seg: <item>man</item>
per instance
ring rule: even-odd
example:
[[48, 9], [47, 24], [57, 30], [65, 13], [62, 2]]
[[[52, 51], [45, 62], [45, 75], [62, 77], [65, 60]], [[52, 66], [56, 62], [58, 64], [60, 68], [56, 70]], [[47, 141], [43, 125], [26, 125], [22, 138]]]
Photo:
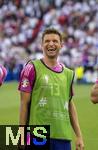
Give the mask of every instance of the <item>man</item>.
[[7, 74], [7, 71], [5, 67], [1, 65], [0, 66], [0, 87], [2, 85], [5, 78]]
[[98, 102], [98, 81], [96, 81], [96, 82], [93, 86], [91, 90], [91, 101], [95, 104], [97, 104]]
[[78, 119], [74, 103], [71, 99], [72, 97], [72, 91], [73, 75], [74, 77], [73, 71], [65, 67], [65, 66], [58, 62], [57, 57], [58, 59], [59, 52], [62, 46], [62, 37], [60, 33], [55, 29], [47, 29], [43, 32], [42, 39], [42, 43], [43, 59], [39, 60], [32, 61], [26, 65], [21, 74], [21, 80], [19, 85], [19, 89], [21, 92], [20, 118], [19, 124], [22, 125], [27, 125], [25, 124], [34, 125], [50, 125], [50, 149], [53, 150], [71, 150], [71, 124], [73, 128], [76, 135], [76, 150], [82, 150], [84, 149], [84, 145], [78, 121]]

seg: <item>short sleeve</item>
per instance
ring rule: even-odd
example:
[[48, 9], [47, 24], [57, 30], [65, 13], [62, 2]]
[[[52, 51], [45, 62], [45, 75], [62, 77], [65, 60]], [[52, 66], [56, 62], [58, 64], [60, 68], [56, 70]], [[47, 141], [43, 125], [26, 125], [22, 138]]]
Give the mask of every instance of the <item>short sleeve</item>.
[[26, 65], [21, 72], [20, 79], [19, 83], [18, 90], [25, 92], [31, 92], [32, 91], [35, 79], [35, 72], [34, 65], [29, 63], [29, 64]]

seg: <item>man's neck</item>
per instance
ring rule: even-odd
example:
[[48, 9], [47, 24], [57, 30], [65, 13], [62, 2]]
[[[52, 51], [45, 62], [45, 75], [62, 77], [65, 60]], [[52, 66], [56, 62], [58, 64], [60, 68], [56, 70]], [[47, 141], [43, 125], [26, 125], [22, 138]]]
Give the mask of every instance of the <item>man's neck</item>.
[[58, 62], [57, 63], [57, 59], [46, 59], [44, 58], [42, 59], [45, 64], [49, 67], [51, 68], [57, 66]]

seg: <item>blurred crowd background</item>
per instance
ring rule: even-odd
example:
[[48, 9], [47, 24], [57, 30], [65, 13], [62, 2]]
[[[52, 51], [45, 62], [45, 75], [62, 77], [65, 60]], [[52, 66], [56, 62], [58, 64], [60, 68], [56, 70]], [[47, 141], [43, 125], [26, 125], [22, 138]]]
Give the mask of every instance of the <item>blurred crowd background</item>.
[[97, 0], [60, 0], [0, 0], [0, 64], [3, 64], [7, 68], [8, 72], [7, 76], [6, 81], [19, 80], [19, 77], [21, 70], [26, 62], [31, 59], [42, 58], [42, 53], [40, 44], [41, 36], [43, 30], [48, 27], [54, 27], [63, 33], [64, 45], [60, 52], [59, 60], [63, 63], [68, 67], [74, 69], [76, 74], [75, 77], [75, 82], [80, 83], [94, 83], [97, 77], [98, 67], [98, 4]]

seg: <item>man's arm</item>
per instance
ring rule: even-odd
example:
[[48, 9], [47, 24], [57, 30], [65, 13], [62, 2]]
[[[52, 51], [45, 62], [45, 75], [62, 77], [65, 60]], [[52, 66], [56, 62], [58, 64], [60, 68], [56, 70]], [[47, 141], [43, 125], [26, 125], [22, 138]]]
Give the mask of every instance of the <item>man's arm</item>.
[[19, 125], [26, 125], [27, 122], [28, 112], [29, 111], [28, 108], [30, 102], [30, 98], [31, 94], [26, 92], [19, 92], [21, 93], [20, 96], [21, 94], [20, 108], [20, 112], [19, 121]]
[[27, 121], [28, 114], [29, 110], [28, 109], [30, 108], [28, 108], [30, 101], [32, 90], [34, 85], [35, 77], [35, 72], [34, 68], [32, 64], [27, 64], [23, 69], [21, 73], [19, 85], [18, 90], [19, 88], [21, 100], [20, 101], [20, 109], [19, 124], [22, 125], [26, 125]]
[[98, 83], [95, 83], [92, 88], [91, 91], [91, 95], [90, 96], [91, 100], [94, 104], [98, 103]]
[[[28, 109], [28, 108], [30, 100], [30, 93], [24, 92], [21, 91], [20, 94], [21, 99], [20, 102], [20, 106], [19, 119], [19, 123], [20, 127], [22, 125], [27, 125]], [[19, 139], [18, 148], [20, 150], [24, 150], [26, 146], [27, 145], [22, 145], [21, 146], [20, 141]]]
[[78, 120], [78, 118], [75, 106], [72, 100], [71, 100], [69, 104], [69, 111], [71, 123], [72, 126], [76, 136], [76, 150], [83, 150], [84, 149], [84, 145], [81, 132]]

